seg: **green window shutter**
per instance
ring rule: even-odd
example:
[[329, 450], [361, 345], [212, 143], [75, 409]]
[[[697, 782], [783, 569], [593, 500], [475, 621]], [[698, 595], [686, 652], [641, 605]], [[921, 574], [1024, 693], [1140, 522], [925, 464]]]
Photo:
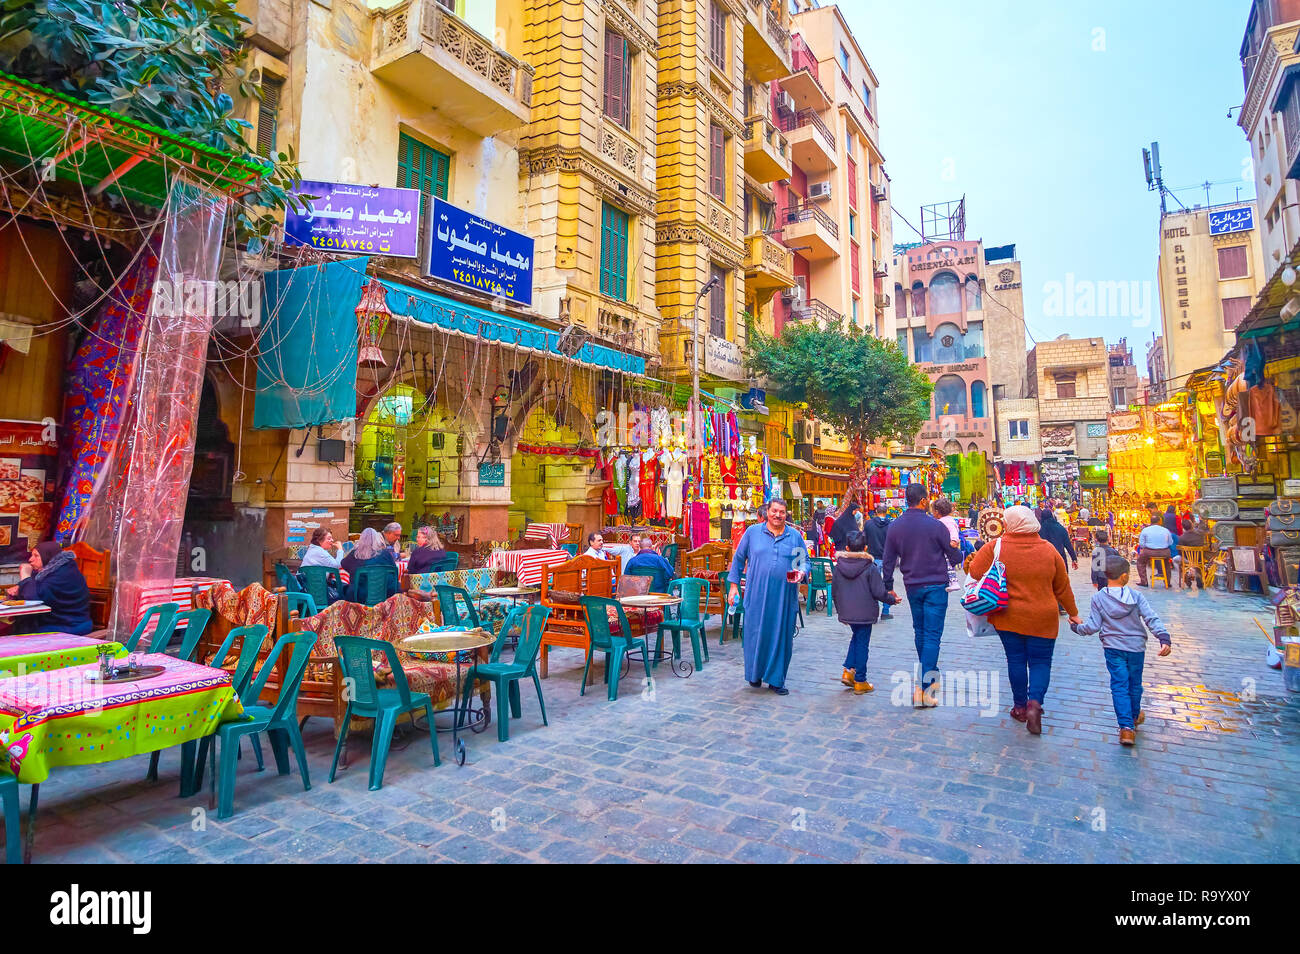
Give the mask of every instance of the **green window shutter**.
[[421, 193], [420, 228], [423, 232], [427, 216], [428, 199], [433, 196], [446, 200], [448, 192], [451, 156], [436, 149], [402, 132], [399, 137], [397, 187], [419, 189]]
[[257, 155], [269, 158], [275, 153], [278, 127], [278, 113], [284, 80], [266, 77], [261, 85], [256, 133], [257, 137]]
[[602, 294], [624, 301], [628, 300], [627, 278], [629, 217], [627, 213], [607, 203], [602, 203], [602, 219], [599, 287]]

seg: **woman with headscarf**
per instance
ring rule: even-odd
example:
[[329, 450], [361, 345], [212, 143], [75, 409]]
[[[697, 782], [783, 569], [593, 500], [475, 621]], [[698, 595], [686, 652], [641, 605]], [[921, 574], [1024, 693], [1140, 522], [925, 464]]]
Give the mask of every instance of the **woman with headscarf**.
[[1170, 533], [1176, 537], [1182, 534], [1182, 522], [1176, 512], [1174, 505], [1170, 504], [1167, 508], [1162, 518], [1162, 524]]
[[[356, 589], [359, 571], [362, 567], [376, 565], [390, 565], [396, 570], [397, 565], [391, 548], [380, 532], [371, 527], [363, 531], [355, 547], [342, 560], [340, 566], [349, 576], [349, 582], [345, 588], [343, 599], [350, 602], [358, 602]], [[396, 594], [398, 586], [396, 572], [390, 576], [386, 598]]]
[[[1040, 523], [1027, 507], [1015, 506], [1004, 511], [1005, 530], [1000, 539], [999, 559], [1005, 567], [1009, 597], [1006, 609], [988, 614], [988, 619], [998, 631], [1005, 652], [1013, 698], [1012, 718], [1024, 723], [1031, 734], [1040, 735], [1044, 698], [1049, 685], [1052, 658], [1059, 627], [1058, 606], [1064, 606], [1072, 623], [1079, 619], [1066, 565], [1059, 551], [1040, 535]], [[977, 579], [991, 567], [998, 541], [990, 541], [971, 560], [970, 573]]]
[[856, 517], [859, 506], [856, 502], [850, 504], [843, 514], [834, 521], [830, 534], [831, 541], [838, 552], [847, 548], [848, 534], [859, 530]]
[[1077, 555], [1073, 547], [1068, 530], [1057, 518], [1054, 512], [1049, 508], [1044, 508], [1039, 517], [1039, 536], [1052, 545], [1065, 561], [1077, 569]]
[[18, 585], [7, 590], [11, 598], [42, 602], [50, 607], [50, 612], [15, 618], [10, 633], [16, 635], [44, 632], [58, 632], [86, 636], [94, 627], [89, 613], [90, 597], [88, 586], [71, 550], [64, 550], [56, 541], [47, 541], [37, 545], [20, 571], [22, 579]]

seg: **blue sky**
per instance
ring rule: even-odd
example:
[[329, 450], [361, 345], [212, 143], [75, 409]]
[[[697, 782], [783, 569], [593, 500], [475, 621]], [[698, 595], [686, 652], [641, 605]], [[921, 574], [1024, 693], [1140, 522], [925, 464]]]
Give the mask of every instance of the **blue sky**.
[[[1015, 243], [1024, 267], [1024, 295], [1029, 332], [1038, 341], [1068, 334], [1128, 338], [1140, 366], [1145, 360], [1145, 344], [1160, 324], [1156, 276], [1159, 198], [1145, 187], [1140, 149], [1157, 139], [1169, 188], [1228, 180], [1210, 190], [1213, 203], [1253, 197], [1248, 145], [1241, 129], [1225, 114], [1245, 98], [1238, 54], [1250, 0], [984, 0], [933, 0], [929, 4], [844, 0], [842, 10], [881, 83], [876, 107], [895, 208], [919, 229], [921, 204], [967, 197], [967, 238], [982, 238], [988, 246]], [[1153, 306], [1149, 325], [1129, 317], [1080, 318], [1051, 316], [1047, 283], [1065, 283], [1071, 273], [1076, 281], [1148, 282]], [[915, 241], [917, 235], [895, 215], [895, 242]], [[1207, 200], [1203, 188], [1176, 193], [1187, 206]]]

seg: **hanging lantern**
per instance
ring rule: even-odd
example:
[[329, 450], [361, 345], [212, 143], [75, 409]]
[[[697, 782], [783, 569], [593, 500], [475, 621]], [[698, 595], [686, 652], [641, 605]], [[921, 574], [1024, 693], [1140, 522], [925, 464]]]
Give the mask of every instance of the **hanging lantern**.
[[386, 304], [386, 287], [376, 278], [372, 278], [364, 288], [358, 305], [355, 310], [358, 333], [358, 365], [369, 364], [386, 365], [380, 345], [384, 333], [393, 315]]

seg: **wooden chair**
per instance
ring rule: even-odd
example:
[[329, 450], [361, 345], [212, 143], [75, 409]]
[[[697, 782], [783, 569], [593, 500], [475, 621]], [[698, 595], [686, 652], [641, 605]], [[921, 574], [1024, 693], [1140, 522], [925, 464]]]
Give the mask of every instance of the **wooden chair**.
[[1208, 585], [1207, 578], [1212, 571], [1208, 565], [1209, 557], [1209, 545], [1199, 547], [1179, 546], [1179, 553], [1182, 558], [1181, 582], [1183, 586], [1189, 588], [1198, 581], [1197, 573], [1202, 588]]
[[542, 678], [548, 678], [549, 652], [552, 647], [567, 647], [581, 649], [585, 656], [590, 646], [590, 635], [584, 609], [580, 601], [582, 595], [615, 598], [621, 575], [621, 560], [604, 561], [594, 557], [580, 556], [564, 563], [548, 567], [541, 581], [539, 604], [551, 610], [542, 636], [540, 673]]
[[585, 543], [585, 533], [584, 526], [579, 523], [568, 523], [566, 526], [568, 530], [568, 539], [563, 542], [580, 543]]
[[110, 550], [99, 551], [79, 540], [70, 548], [90, 591], [90, 615], [96, 628], [106, 627], [111, 619], [114, 589], [112, 584], [111, 573]]
[[[1263, 595], [1267, 598], [1270, 594], [1265, 561], [1262, 546], [1236, 546], [1228, 549], [1225, 567], [1227, 574], [1227, 588], [1229, 592], [1237, 592], [1237, 581], [1253, 579], [1258, 579]], [[1238, 569], [1239, 560], [1244, 568]]]

